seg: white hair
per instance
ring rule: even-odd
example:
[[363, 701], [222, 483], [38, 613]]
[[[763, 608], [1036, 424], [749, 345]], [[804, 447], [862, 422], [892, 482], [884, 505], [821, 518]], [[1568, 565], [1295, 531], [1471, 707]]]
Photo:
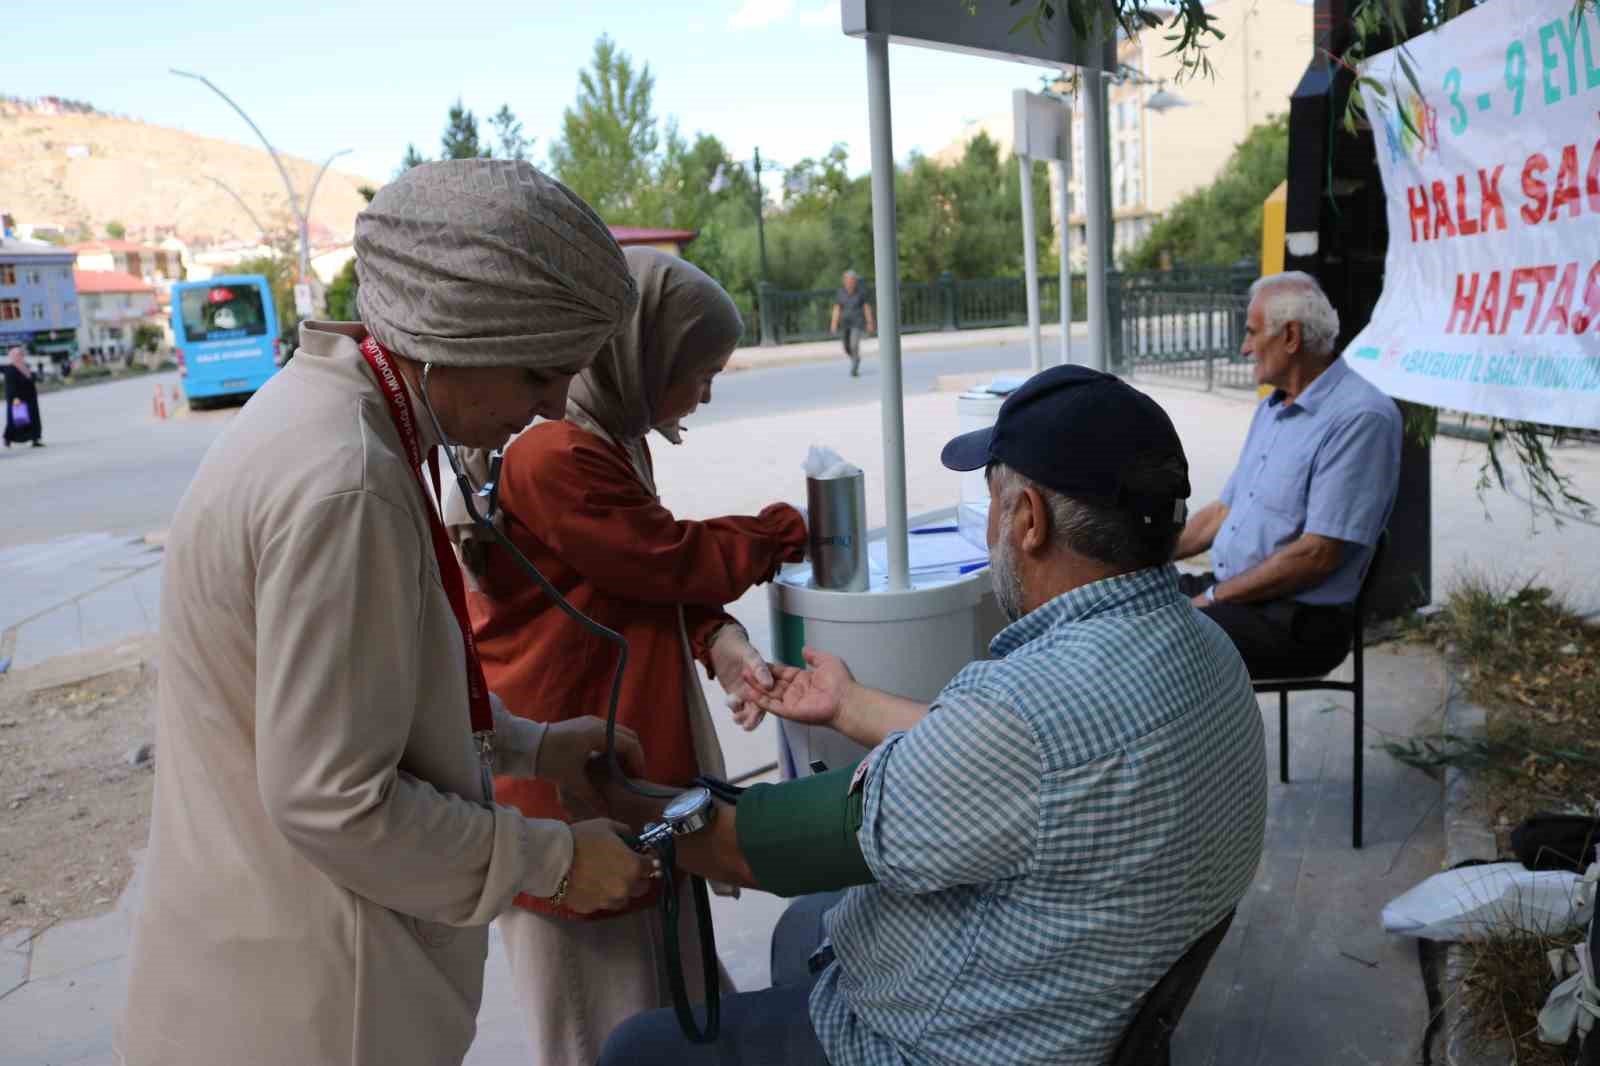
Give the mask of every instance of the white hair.
[[1158, 565], [1170, 560], [1178, 531], [1176, 527], [1153, 535], [1132, 512], [1112, 506], [1073, 498], [1041, 485], [1004, 463], [994, 462], [991, 468], [992, 506], [1000, 506], [1003, 519], [1008, 517], [1017, 496], [1026, 488], [1034, 488], [1050, 511], [1052, 540], [1058, 546], [1107, 564], [1135, 569]]
[[1266, 336], [1278, 335], [1291, 322], [1298, 322], [1301, 327], [1303, 348], [1310, 354], [1324, 356], [1333, 354], [1340, 327], [1338, 314], [1316, 280], [1304, 271], [1289, 271], [1259, 278], [1250, 288], [1250, 298], [1261, 300]]

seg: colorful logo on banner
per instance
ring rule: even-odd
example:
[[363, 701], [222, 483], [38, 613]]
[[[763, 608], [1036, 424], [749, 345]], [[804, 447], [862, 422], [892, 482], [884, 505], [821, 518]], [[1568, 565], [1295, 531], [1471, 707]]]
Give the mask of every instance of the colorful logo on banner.
[[1378, 159], [1388, 200], [1389, 241], [1384, 290], [1370, 323], [1346, 351], [1352, 366], [1396, 397], [1466, 411], [1577, 427], [1600, 428], [1600, 12], [1591, 4], [1577, 10], [1572, 0], [1532, 0], [1480, 7], [1405, 45], [1405, 57], [1422, 89], [1419, 95], [1396, 49], [1373, 58], [1361, 71], [1387, 91], [1363, 93], [1379, 137]]

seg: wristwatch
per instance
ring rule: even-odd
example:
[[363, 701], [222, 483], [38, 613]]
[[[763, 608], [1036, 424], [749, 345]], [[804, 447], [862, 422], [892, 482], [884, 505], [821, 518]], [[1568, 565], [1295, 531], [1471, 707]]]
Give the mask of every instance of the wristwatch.
[[715, 807], [710, 789], [700, 786], [686, 791], [674, 798], [663, 810], [662, 820], [646, 826], [640, 837], [641, 844], [654, 847], [662, 837], [682, 837], [705, 829], [715, 818]]

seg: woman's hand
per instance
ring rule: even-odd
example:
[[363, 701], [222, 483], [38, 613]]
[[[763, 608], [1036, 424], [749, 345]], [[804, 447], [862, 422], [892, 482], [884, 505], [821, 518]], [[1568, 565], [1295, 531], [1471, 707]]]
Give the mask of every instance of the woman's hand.
[[736, 722], [747, 731], [755, 730], [766, 714], [756, 702], [757, 697], [773, 690], [775, 679], [765, 659], [750, 643], [742, 626], [731, 624], [723, 627], [717, 634], [710, 649], [710, 658], [719, 683], [727, 695], [727, 701]]
[[[536, 776], [557, 785], [564, 797], [571, 797], [574, 806], [568, 808], [582, 811], [607, 811], [604, 798], [586, 772], [592, 756], [601, 755], [606, 751], [606, 721], [598, 717], [587, 716], [551, 724], [547, 728], [538, 753]], [[644, 767], [642, 749], [636, 734], [630, 729], [619, 724], [615, 730], [617, 758], [629, 776], [644, 776]]]
[[628, 831], [626, 826], [604, 819], [595, 819], [574, 824], [572, 830], [574, 840], [573, 861], [568, 873], [568, 887], [563, 902], [569, 909], [581, 914], [606, 909], [615, 909], [648, 892], [651, 879], [659, 876], [660, 860], [641, 855], [627, 846], [619, 836]]

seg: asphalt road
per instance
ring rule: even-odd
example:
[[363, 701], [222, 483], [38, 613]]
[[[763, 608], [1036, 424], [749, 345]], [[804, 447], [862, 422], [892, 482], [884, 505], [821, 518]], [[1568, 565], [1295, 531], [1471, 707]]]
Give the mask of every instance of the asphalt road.
[[[162, 422], [152, 415], [152, 392], [159, 383], [170, 398], [177, 374], [167, 373], [134, 380], [82, 387], [40, 397], [46, 448], [11, 448], [0, 452], [0, 550], [87, 532], [138, 536], [165, 528], [207, 449], [238, 409], [179, 413]], [[713, 401], [689, 420], [687, 427], [808, 410], [822, 410], [878, 403], [881, 382], [876, 357], [864, 360], [860, 378], [849, 378], [843, 357], [828, 363], [763, 368], [726, 374], [715, 383]], [[1028, 362], [1025, 344], [908, 353], [903, 364], [904, 390], [909, 396], [930, 391], [939, 375], [1015, 368]]]

